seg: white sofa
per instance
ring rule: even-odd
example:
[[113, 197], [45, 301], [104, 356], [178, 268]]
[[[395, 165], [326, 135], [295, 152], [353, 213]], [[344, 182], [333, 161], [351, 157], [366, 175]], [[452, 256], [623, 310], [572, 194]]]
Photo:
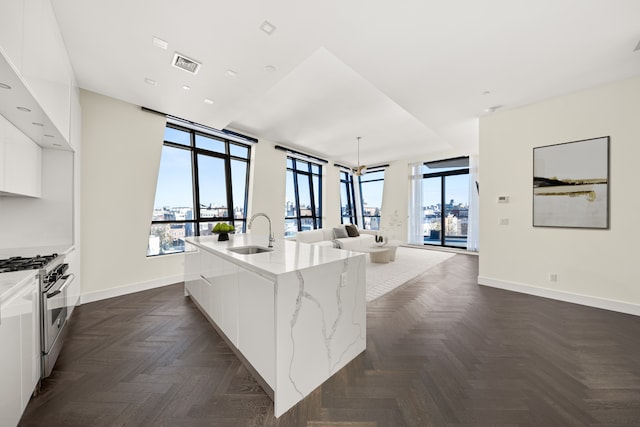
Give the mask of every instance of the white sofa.
[[[360, 235], [356, 237], [350, 237], [336, 238], [334, 232], [334, 228], [326, 228], [320, 229], [297, 232], [296, 241], [300, 243], [305, 243], [331, 247], [335, 247], [334, 240], [340, 243], [343, 249], [357, 251], [361, 248], [369, 248], [375, 245], [375, 236], [378, 232], [374, 230], [369, 230], [357, 229]], [[341, 227], [344, 228], [344, 224], [335, 228]]]

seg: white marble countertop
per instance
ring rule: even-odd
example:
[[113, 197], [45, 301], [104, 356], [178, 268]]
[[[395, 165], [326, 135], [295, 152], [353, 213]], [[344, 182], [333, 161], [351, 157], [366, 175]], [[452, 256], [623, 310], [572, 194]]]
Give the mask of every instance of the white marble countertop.
[[227, 250], [230, 248], [246, 246], [253, 246], [268, 247], [268, 235], [238, 234], [229, 234], [230, 240], [219, 242], [217, 236], [188, 237], [186, 241], [198, 247], [221, 257], [240, 266], [263, 276], [274, 278], [279, 275], [320, 265], [363, 255], [359, 253], [351, 251], [295, 242], [283, 239], [275, 239], [273, 251], [246, 255], [238, 254]]
[[25, 270], [23, 271], [0, 273], [0, 312], [6, 300], [7, 301], [25, 285], [31, 281], [35, 277], [39, 270]]

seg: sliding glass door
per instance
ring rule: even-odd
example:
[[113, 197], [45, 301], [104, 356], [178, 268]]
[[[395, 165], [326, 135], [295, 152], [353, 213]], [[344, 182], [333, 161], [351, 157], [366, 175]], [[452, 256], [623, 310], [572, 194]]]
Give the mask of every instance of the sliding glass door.
[[423, 168], [424, 172], [422, 186], [424, 244], [466, 248], [467, 244], [469, 192], [469, 181], [468, 158], [446, 160], [445, 161], [426, 163]]
[[462, 247], [466, 248], [467, 244], [468, 214], [468, 205], [469, 197], [468, 193], [469, 185], [469, 173], [459, 175], [443, 176], [444, 184], [444, 231], [443, 236], [444, 240], [443, 245], [447, 246]]

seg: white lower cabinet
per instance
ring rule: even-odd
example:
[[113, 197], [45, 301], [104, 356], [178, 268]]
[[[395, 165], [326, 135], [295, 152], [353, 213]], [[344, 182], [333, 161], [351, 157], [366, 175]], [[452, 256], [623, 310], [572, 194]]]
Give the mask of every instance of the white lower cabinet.
[[26, 407], [38, 383], [41, 372], [41, 353], [39, 304], [40, 306], [38, 280], [29, 285], [29, 289], [22, 297], [20, 303], [23, 308], [21, 311], [21, 360], [22, 394], [21, 398], [22, 410]]
[[3, 305], [0, 311], [0, 341], [2, 344], [0, 347], [0, 377], [2, 380], [0, 383], [0, 426], [16, 426], [21, 416], [21, 345], [20, 315], [18, 310], [13, 301], [8, 301], [6, 305]]
[[241, 352], [256, 370], [261, 373], [262, 377], [271, 387], [275, 389], [275, 303], [274, 292], [275, 286], [273, 282], [250, 271], [240, 268], [238, 278], [238, 290], [239, 348]]
[[34, 278], [21, 290], [12, 296], [6, 301], [1, 301], [0, 318], [0, 371], [0, 426], [16, 426], [38, 382], [40, 375], [40, 338], [38, 281]]
[[238, 312], [237, 308], [238, 302], [238, 266], [212, 254], [203, 251], [200, 255], [201, 269], [201, 281], [207, 285], [207, 294], [201, 296], [202, 302], [201, 304], [207, 313], [234, 345], [238, 345]]
[[66, 305], [68, 309], [67, 318], [70, 318], [75, 308], [80, 302], [81, 290], [80, 286], [79, 271], [80, 263], [78, 258], [80, 254], [78, 249], [76, 248], [66, 255], [66, 261], [70, 267], [66, 272], [70, 277], [70, 281], [68, 286], [66, 289]]
[[187, 291], [232, 343], [261, 375], [271, 387], [275, 387], [275, 351], [274, 282], [211, 253], [204, 251], [188, 254], [186, 264], [187, 278], [185, 285]]

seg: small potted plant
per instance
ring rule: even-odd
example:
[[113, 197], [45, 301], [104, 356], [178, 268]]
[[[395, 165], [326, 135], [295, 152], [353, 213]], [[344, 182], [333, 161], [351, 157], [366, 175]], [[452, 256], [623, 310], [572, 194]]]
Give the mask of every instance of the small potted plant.
[[230, 232], [234, 232], [235, 230], [234, 226], [226, 223], [219, 223], [213, 228], [212, 232], [215, 234], [218, 234], [218, 241], [225, 241], [229, 240], [229, 234]]

